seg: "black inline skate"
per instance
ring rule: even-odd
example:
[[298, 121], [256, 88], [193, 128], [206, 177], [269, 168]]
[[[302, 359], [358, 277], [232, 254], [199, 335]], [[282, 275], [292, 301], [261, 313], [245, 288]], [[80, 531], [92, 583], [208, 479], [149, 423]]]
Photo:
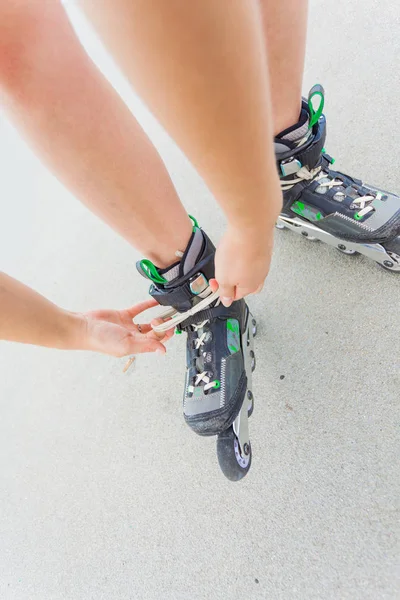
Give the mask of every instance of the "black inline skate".
[[[325, 151], [326, 121], [322, 113], [324, 104], [324, 89], [318, 84], [310, 90], [308, 102], [304, 99], [299, 123], [284, 131], [275, 138], [275, 150], [284, 198], [283, 209], [276, 226], [281, 229], [287, 228], [300, 234], [309, 240], [320, 240], [349, 255], [359, 253], [370, 258], [389, 271], [400, 272], [400, 197], [366, 184], [331, 168], [334, 161]], [[319, 98], [319, 105], [315, 111], [312, 103]]]
[[154, 328], [162, 332], [175, 326], [178, 333], [187, 332], [187, 355], [186, 376], [183, 400], [183, 411], [186, 422], [197, 434], [205, 436], [217, 436], [217, 456], [222, 471], [229, 480], [237, 481], [244, 477], [250, 469], [252, 454], [249, 436], [248, 418], [253, 410], [252, 373], [255, 367], [253, 340], [256, 333], [256, 323], [244, 300], [235, 301], [228, 309], [220, 303], [218, 293], [211, 290], [209, 282], [214, 276], [214, 264], [215, 248], [209, 238], [199, 227], [196, 221], [192, 218], [194, 225], [190, 241], [180, 260], [166, 269], [157, 269], [149, 260], [142, 260], [137, 265], [139, 272], [153, 282], [148, 293], [161, 305], [172, 307], [162, 314], [165, 323]]

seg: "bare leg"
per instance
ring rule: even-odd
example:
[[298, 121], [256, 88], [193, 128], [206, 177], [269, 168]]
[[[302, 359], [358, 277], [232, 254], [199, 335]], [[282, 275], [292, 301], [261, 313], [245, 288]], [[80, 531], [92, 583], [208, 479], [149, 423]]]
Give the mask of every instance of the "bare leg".
[[269, 105], [269, 90], [261, 18], [257, 0], [230, 0], [226, 2], [211, 0], [102, 0], [81, 0], [84, 9], [135, 88], [181, 147], [205, 180], [227, 214], [228, 220], [241, 222], [254, 220], [256, 211], [262, 219], [267, 205], [271, 208], [271, 222], [280, 197], [274, 198], [271, 192], [277, 180], [272, 140], [272, 126]]
[[296, 123], [299, 117], [301, 105], [302, 84], [305, 53], [307, 25], [308, 0], [260, 0], [262, 9], [265, 34], [265, 43], [267, 49], [275, 135]]
[[210, 0], [104, 0], [81, 0], [86, 11], [131, 82], [197, 169], [224, 210], [228, 220], [228, 228], [216, 252], [216, 277], [223, 303], [227, 304], [261, 287], [268, 271], [272, 245], [274, 225], [281, 208], [282, 198], [274, 155], [272, 118], [270, 107], [268, 74], [260, 10], [258, 0], [230, 0], [226, 2]]
[[163, 163], [149, 140], [129, 111], [86, 54], [75, 34], [61, 5], [54, 1], [19, 0], [15, 2], [0, 0], [0, 98], [14, 122], [25, 134], [48, 166], [89, 208], [159, 266], [164, 267], [176, 260], [175, 250], [184, 250], [191, 234], [191, 224], [179, 200]]

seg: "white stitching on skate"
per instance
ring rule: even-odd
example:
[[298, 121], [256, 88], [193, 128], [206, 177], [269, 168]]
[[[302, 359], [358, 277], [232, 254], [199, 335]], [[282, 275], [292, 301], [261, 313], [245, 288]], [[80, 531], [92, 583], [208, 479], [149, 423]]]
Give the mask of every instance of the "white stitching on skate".
[[[342, 214], [338, 212], [335, 212], [334, 215], [353, 223], [354, 225], [355, 221], [354, 220], [346, 215]], [[357, 226], [361, 227], [370, 232], [371, 232], [375, 231], [370, 227], [367, 225], [358, 221], [357, 222]]]
[[222, 358], [221, 363], [221, 378], [220, 399], [220, 408], [224, 407], [225, 403], [225, 392], [226, 388], [225, 384], [226, 366], [226, 358]]

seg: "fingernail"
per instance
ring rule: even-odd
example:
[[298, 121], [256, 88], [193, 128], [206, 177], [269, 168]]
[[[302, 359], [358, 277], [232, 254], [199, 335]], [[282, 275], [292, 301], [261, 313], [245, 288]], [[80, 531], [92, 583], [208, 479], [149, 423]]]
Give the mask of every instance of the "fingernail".
[[232, 298], [225, 297], [221, 297], [221, 299], [222, 303], [226, 306], [230, 306], [232, 304], [233, 300]]

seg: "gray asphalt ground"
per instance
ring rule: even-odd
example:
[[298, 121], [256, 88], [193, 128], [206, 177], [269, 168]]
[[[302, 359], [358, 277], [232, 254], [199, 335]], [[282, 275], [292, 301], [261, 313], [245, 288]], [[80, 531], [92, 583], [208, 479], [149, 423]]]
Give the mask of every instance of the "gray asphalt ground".
[[[300, 600], [393, 600], [400, 597], [398, 526], [399, 468], [399, 278], [361, 257], [347, 257], [321, 244], [308, 242], [287, 231], [277, 232], [273, 266], [263, 293], [249, 301], [259, 323], [255, 380], [255, 411], [250, 423], [254, 462], [249, 476], [238, 485], [226, 481], [218, 469], [214, 439], [200, 439], [185, 426], [181, 413], [185, 341], [176, 336], [165, 359], [143, 356], [131, 372], [122, 374], [123, 360], [82, 353], [66, 353], [9, 344], [0, 346], [0, 599], [5, 600]], [[1, 201], [0, 248], [1, 267], [68, 309], [85, 310], [100, 307], [124, 307], [146, 297], [147, 284], [137, 276], [134, 265], [139, 255], [78, 203], [39, 163], [3, 117], [0, 126]], [[399, 91], [400, 15], [396, 1], [323, 1], [311, 3], [305, 91], [315, 82], [323, 82], [327, 90], [328, 148], [340, 167], [371, 182], [400, 192], [397, 140], [400, 120]], [[88, 48], [156, 142], [186, 206], [216, 240], [225, 227], [222, 216], [206, 188], [179, 151], [142, 106], [94, 38], [74, 13], [77, 24]]]

